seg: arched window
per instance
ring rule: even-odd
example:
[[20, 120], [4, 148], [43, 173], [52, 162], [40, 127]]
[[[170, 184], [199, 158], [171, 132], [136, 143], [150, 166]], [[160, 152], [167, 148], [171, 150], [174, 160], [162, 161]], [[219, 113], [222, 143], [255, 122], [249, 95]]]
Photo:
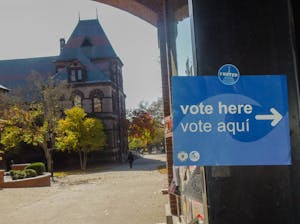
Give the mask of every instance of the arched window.
[[103, 92], [99, 89], [94, 89], [94, 90], [90, 92], [90, 98], [92, 101], [92, 108], [93, 112], [102, 112], [103, 110], [103, 103], [102, 99], [104, 96]]
[[100, 98], [96, 96], [94, 97], [93, 98], [93, 112], [102, 112], [102, 102]]
[[84, 98], [84, 96], [82, 92], [78, 90], [76, 90], [72, 92], [70, 99], [73, 103], [73, 106], [82, 107], [82, 102]]
[[75, 105], [73, 106], [82, 107], [82, 97], [79, 95], [75, 95], [73, 99], [73, 103]]

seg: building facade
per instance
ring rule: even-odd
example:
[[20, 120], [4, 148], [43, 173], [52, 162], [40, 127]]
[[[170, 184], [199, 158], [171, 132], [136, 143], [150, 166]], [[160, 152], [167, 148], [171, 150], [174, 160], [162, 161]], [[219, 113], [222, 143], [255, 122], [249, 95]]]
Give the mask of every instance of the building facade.
[[50, 74], [54, 80], [67, 80], [71, 91], [66, 91], [64, 98], [66, 109], [75, 106], [82, 107], [89, 116], [99, 118], [104, 124], [105, 131], [107, 138], [107, 144], [104, 150], [98, 155], [100, 160], [104, 158], [107, 160], [120, 161], [125, 158], [127, 151], [127, 134], [126, 127], [123, 125], [126, 118], [125, 101], [126, 96], [123, 91], [122, 62], [115, 52], [98, 20], [80, 20], [68, 40], [60, 39], [60, 53], [58, 56], [37, 58], [32, 58], [0, 61], [0, 82], [11, 88], [15, 88], [25, 82], [27, 77], [34, 72], [46, 77]]

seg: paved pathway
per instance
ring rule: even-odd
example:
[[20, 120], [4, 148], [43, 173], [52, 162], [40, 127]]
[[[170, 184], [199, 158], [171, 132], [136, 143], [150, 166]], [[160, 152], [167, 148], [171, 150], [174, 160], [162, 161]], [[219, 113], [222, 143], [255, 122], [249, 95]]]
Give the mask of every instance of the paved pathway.
[[167, 176], [161, 174], [156, 170], [157, 166], [163, 164], [165, 160], [165, 155], [146, 155], [145, 157], [135, 161], [132, 169], [130, 170], [127, 164], [119, 165], [101, 172], [85, 174], [86, 175], [72, 175], [59, 179], [50, 187], [43, 188], [7, 189], [0, 190], [0, 224], [9, 224], [14, 223], [33, 224], [94, 224], [151, 224], [162, 223], [165, 221], [164, 212], [164, 206], [167, 202], [167, 196], [161, 195], [160, 190], [166, 187], [167, 183]]

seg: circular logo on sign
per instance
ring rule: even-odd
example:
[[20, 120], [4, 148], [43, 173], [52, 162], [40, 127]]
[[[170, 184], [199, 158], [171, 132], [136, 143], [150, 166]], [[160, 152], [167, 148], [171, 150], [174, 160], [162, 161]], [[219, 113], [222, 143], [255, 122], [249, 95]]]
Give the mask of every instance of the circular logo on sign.
[[189, 153], [189, 157], [191, 161], [195, 162], [199, 160], [200, 159], [200, 155], [198, 151], [192, 151]]
[[188, 159], [188, 155], [187, 152], [183, 151], [180, 151], [177, 156], [180, 161], [183, 162], [187, 160]]
[[239, 71], [237, 67], [231, 64], [224, 64], [218, 71], [218, 77], [221, 82], [226, 85], [232, 85], [236, 83], [239, 79], [240, 75]]

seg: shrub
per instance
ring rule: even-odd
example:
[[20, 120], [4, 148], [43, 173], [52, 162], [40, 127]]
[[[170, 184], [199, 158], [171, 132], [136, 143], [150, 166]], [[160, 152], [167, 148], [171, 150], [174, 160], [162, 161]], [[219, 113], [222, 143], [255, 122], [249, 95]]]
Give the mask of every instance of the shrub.
[[10, 173], [10, 175], [13, 180], [22, 179], [26, 177], [26, 175], [25, 171], [17, 170], [11, 170]]
[[33, 163], [25, 167], [25, 170], [30, 169], [32, 169], [36, 171], [37, 175], [41, 175], [45, 172], [46, 168], [45, 170], [45, 164], [41, 162], [37, 162]]
[[25, 169], [24, 171], [26, 175], [26, 178], [32, 177], [36, 177], [37, 176], [37, 172], [33, 169]]
[[10, 169], [9, 174], [12, 178], [15, 172], [15, 170], [11, 170]]

